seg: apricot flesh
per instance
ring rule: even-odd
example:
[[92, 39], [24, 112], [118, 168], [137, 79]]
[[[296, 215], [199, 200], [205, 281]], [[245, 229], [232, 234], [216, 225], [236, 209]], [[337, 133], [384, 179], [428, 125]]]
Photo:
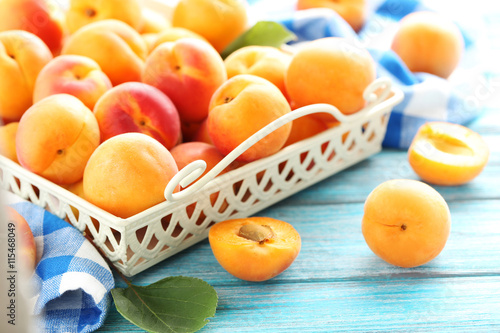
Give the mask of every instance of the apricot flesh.
[[470, 181], [479, 175], [486, 165], [489, 157], [489, 149], [483, 138], [475, 132], [461, 125], [443, 122], [430, 122], [421, 126], [413, 140], [408, 152], [408, 159], [412, 168], [422, 180], [434, 184], [448, 186], [461, 185]]
[[289, 267], [299, 254], [301, 246], [301, 238], [299, 234], [289, 223], [268, 217], [250, 217], [223, 221], [212, 226], [209, 232], [209, 240], [214, 256], [224, 269], [237, 278], [249, 281], [262, 281], [270, 279], [281, 273]]

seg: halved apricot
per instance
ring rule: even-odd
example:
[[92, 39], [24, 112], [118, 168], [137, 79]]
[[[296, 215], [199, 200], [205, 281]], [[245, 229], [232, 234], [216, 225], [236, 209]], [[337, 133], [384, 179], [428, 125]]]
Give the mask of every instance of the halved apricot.
[[299, 254], [301, 246], [301, 237], [291, 224], [283, 221], [267, 217], [250, 217], [223, 221], [212, 226], [209, 232], [209, 242], [214, 255], [221, 266], [232, 275], [238, 278], [249, 281], [262, 281], [270, 279], [281, 273], [289, 267]]
[[420, 178], [428, 183], [451, 186], [464, 184], [470, 181], [480, 174], [487, 163], [489, 156], [489, 149], [483, 138], [477, 133], [461, 125], [444, 122], [430, 122], [421, 126], [413, 140], [408, 152], [408, 157], [410, 165]]

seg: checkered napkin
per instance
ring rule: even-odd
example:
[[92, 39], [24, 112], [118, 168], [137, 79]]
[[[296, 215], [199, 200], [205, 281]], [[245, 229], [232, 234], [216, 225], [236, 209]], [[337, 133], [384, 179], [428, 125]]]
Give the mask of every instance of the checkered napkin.
[[[369, 6], [369, 15], [365, 25], [359, 33], [354, 32], [351, 28], [340, 16], [330, 9], [312, 9], [299, 11], [295, 10], [296, 1], [282, 0], [273, 1], [257, 0], [248, 0], [253, 21], [272, 20], [283, 24], [299, 38], [292, 43], [308, 41], [324, 37], [343, 37], [355, 40], [357, 44], [366, 47], [378, 64], [378, 76], [390, 77], [394, 85], [402, 89], [405, 95], [404, 100], [394, 108], [389, 121], [387, 132], [383, 146], [404, 149], [409, 146], [419, 127], [427, 121], [446, 121], [465, 124], [480, 114], [485, 97], [488, 90], [484, 72], [479, 66], [478, 55], [485, 50], [479, 47], [478, 41], [483, 34], [480, 18], [473, 20], [473, 12], [466, 20], [458, 21], [452, 17], [461, 30], [465, 41], [465, 53], [457, 71], [447, 80], [425, 73], [411, 73], [398, 56], [390, 50], [390, 42], [396, 30], [397, 22], [406, 15], [414, 11], [429, 10], [418, 0], [375, 0], [367, 1]], [[485, 92], [478, 97], [478, 90]]]
[[65, 332], [91, 332], [100, 327], [103, 323], [111, 303], [111, 297], [109, 292], [114, 286], [114, 279], [109, 267], [99, 253], [87, 239], [73, 226], [34, 204], [24, 201], [13, 194], [2, 191], [2, 199], [20, 213], [28, 221], [36, 241], [38, 262], [33, 278], [32, 295], [33, 313], [38, 332], [56, 333]]

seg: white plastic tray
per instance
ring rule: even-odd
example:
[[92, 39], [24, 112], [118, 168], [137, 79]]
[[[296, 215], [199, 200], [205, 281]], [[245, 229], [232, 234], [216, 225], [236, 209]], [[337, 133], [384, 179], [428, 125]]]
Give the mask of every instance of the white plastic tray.
[[[403, 94], [400, 90], [392, 89], [388, 79], [377, 79], [365, 92], [365, 98], [368, 102], [366, 108], [355, 114], [346, 117], [331, 105], [320, 104], [303, 107], [280, 118], [252, 136], [223, 159], [217, 166], [191, 186], [177, 193], [171, 193], [176, 184], [187, 185], [189, 178], [196, 179], [206, 164], [202, 161], [196, 161], [182, 169], [167, 186], [165, 193], [166, 201], [127, 219], [117, 217], [97, 207], [59, 186], [28, 171], [5, 157], [0, 156], [0, 187], [32, 202], [67, 220], [90, 238], [120, 272], [127, 276], [134, 275], [206, 238], [210, 226], [222, 220], [249, 216], [380, 151], [392, 107], [402, 100]], [[315, 136], [289, 146], [269, 157], [253, 162], [214, 178], [222, 170], [247, 148], [280, 126], [301, 116], [318, 112], [329, 112], [339, 120], [341, 124]]]

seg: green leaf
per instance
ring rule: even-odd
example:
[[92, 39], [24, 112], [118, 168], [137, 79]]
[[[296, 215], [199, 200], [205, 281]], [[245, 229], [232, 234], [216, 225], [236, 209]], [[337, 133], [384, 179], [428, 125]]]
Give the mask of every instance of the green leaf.
[[268, 21], [260, 21], [242, 34], [222, 51], [221, 55], [223, 59], [236, 50], [243, 47], [251, 45], [255, 45], [279, 47], [283, 44], [295, 39], [296, 39], [296, 36], [282, 25], [276, 22]]
[[205, 326], [208, 322], [207, 318], [215, 315], [218, 298], [215, 289], [203, 280], [189, 277], [176, 276], [166, 278], [147, 286], [136, 286], [131, 284], [126, 288], [116, 288], [111, 291], [118, 312], [125, 318], [134, 324], [149, 332], [159, 332], [164, 333], [173, 332], [177, 333], [184, 332], [194, 332]]

